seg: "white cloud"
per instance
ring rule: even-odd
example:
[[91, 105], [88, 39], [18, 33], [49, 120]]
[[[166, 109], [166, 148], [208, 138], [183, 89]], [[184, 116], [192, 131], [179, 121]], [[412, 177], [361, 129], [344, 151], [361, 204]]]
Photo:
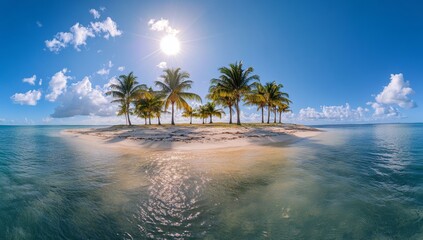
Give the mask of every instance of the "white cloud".
[[300, 109], [299, 114], [301, 119], [319, 119], [323, 118], [323, 113], [320, 112], [315, 109], [316, 108], [306, 107], [308, 108], [304, 108]]
[[58, 39], [62, 42], [64, 43], [62, 44], [67, 44], [73, 40], [73, 34], [68, 32], [62, 32], [58, 33]]
[[76, 116], [80, 115], [85, 116], [114, 116], [116, 112], [116, 105], [111, 103], [111, 97], [104, 96], [107, 88], [102, 88], [97, 86], [93, 89], [92, 84], [88, 77], [84, 77], [82, 80], [69, 86], [68, 91], [64, 95], [60, 97], [61, 104], [57, 107], [51, 117], [56, 118], [63, 118]]
[[109, 60], [107, 64], [105, 64], [103, 68], [97, 71], [97, 74], [102, 75], [108, 75], [110, 71], [110, 68], [114, 67], [113, 66], [113, 65], [112, 61]]
[[91, 23], [91, 26], [94, 31], [99, 34], [104, 33], [103, 37], [107, 39], [109, 39], [110, 35], [112, 37], [120, 36], [122, 33], [122, 31], [118, 29], [116, 22], [115, 22], [109, 17], [108, 17], [102, 22], [97, 22]]
[[355, 109], [350, 107], [350, 106], [347, 102], [345, 105], [335, 106], [321, 106], [319, 110], [309, 107], [301, 109], [300, 110], [298, 115], [298, 119], [303, 121], [308, 120], [333, 120], [344, 121], [363, 120], [367, 119], [366, 114], [369, 110], [366, 108], [359, 107]]
[[388, 105], [397, 105], [402, 108], [412, 108], [416, 107], [415, 102], [407, 97], [411, 94], [414, 93], [413, 89], [409, 87], [409, 82], [404, 80], [403, 74], [391, 74], [390, 79], [390, 83], [384, 87], [383, 91], [378, 94], [375, 99], [377, 103]]
[[42, 121], [44, 123], [49, 123], [54, 119], [50, 117], [45, 117], [47, 118], [43, 118]]
[[373, 117], [379, 118], [383, 118], [400, 117], [401, 115], [398, 109], [392, 106], [385, 105], [378, 103], [374, 102], [370, 102], [366, 104], [369, 105], [374, 109], [374, 112]]
[[408, 97], [415, 92], [413, 90], [410, 86], [409, 82], [404, 80], [403, 74], [399, 74], [391, 74], [390, 79], [390, 83], [386, 86], [384, 86], [383, 91], [376, 95], [375, 102], [368, 102], [367, 105], [370, 105], [374, 110], [373, 116], [376, 118], [384, 118], [399, 117], [401, 116], [400, 112], [398, 108], [408, 109], [412, 108], [417, 107], [417, 104]]
[[39, 84], [41, 87], [42, 83], [42, 79], [39, 80]]
[[46, 94], [46, 99], [52, 102], [53, 102], [65, 91], [66, 91], [67, 80], [71, 78], [70, 77], [65, 75], [66, 74], [68, 70], [65, 68], [55, 74], [51, 79], [49, 83], [49, 87], [51, 91], [47, 96]]
[[157, 65], [156, 65], [158, 68], [163, 69], [167, 68], [167, 62], [161, 61], [163, 62], [161, 62]]
[[95, 37], [94, 32], [93, 34], [92, 29], [85, 27], [82, 25], [78, 23], [77, 23], [70, 28], [70, 32], [61, 32], [57, 33], [55, 37], [51, 40], [46, 40], [45, 43], [47, 47], [50, 51], [57, 52], [66, 47], [70, 44], [72, 44], [77, 51], [81, 51], [80, 50], [79, 46], [84, 45], [86, 45], [86, 41], [88, 37]]
[[108, 89], [109, 88], [111, 84], [117, 84], [119, 83], [116, 77], [115, 76], [111, 78], [110, 78], [108, 83], [104, 84], [103, 88], [106, 89]]
[[16, 93], [10, 98], [14, 101], [12, 102], [23, 105], [29, 105], [33, 106], [37, 105], [37, 101], [41, 98], [41, 92], [37, 90], [31, 90], [25, 93]]
[[62, 43], [62, 42], [57, 39], [57, 35], [51, 40], [46, 40], [45, 43], [46, 46], [50, 51], [57, 52], [59, 51], [66, 46], [66, 45]]
[[96, 19], [100, 18], [100, 13], [95, 9], [91, 9], [90, 8], [89, 13], [93, 15], [94, 19]]
[[148, 26], [149, 24], [151, 30], [156, 31], [165, 31], [166, 33], [175, 35], [179, 33], [179, 30], [172, 28], [169, 23], [169, 20], [161, 18], [160, 20], [150, 19], [148, 23]]
[[30, 84], [31, 85], [35, 85], [36, 77], [36, 75], [32, 75], [34, 76], [27, 78], [23, 78], [23, 79], [22, 81]]
[[56, 34], [56, 36], [51, 40], [46, 40], [45, 43], [47, 47], [50, 51], [57, 52], [66, 47], [71, 42], [73, 38], [73, 34], [68, 32], [60, 32]]
[[89, 37], [93, 38], [99, 35], [103, 35], [104, 38], [109, 39], [109, 37], [114, 37], [122, 35], [122, 31], [117, 28], [117, 24], [108, 16], [105, 21], [99, 22], [91, 22], [89, 26], [85, 27], [78, 22], [71, 27], [69, 32], [58, 32], [52, 40], [45, 40], [46, 47], [53, 52], [58, 52], [69, 45], [73, 45], [76, 50], [80, 52], [80, 45], [87, 45], [87, 40]]
[[97, 74], [102, 75], [108, 75], [110, 70], [105, 68], [103, 68], [99, 70], [98, 69]]
[[124, 66], [120, 66], [119, 68], [118, 66], [118, 71], [122, 71], [121, 72], [125, 70], [125, 67]]
[[83, 26], [78, 23], [75, 24], [75, 25], [71, 27], [71, 31], [73, 34], [73, 39], [72, 41], [75, 49], [79, 51], [80, 51], [79, 46], [83, 45], [85, 46], [86, 45], [86, 41], [88, 37], [95, 37], [95, 36], [90, 28], [87, 28]]
[[36, 25], [41, 28], [42, 27], [43, 27], [42, 23], [40, 21], [36, 21]]
[[402, 117], [399, 108], [408, 109], [417, 107], [417, 104], [409, 98], [410, 94], [414, 93], [413, 89], [410, 86], [409, 82], [404, 80], [403, 74], [391, 74], [389, 84], [383, 88], [383, 91], [376, 95], [374, 102], [369, 102], [367, 103], [374, 111], [371, 116], [369, 109], [361, 107], [354, 109], [347, 103], [343, 106], [322, 106], [319, 110], [309, 107], [301, 109], [297, 117], [298, 120], [326, 120], [349, 121], [371, 121], [385, 119]]
[[28, 119], [26, 116], [24, 119], [24, 123], [27, 125], [33, 125], [35, 123], [32, 119]]
[[[261, 114], [257, 113], [246, 113], [243, 111], [240, 112], [241, 121], [246, 122], [260, 122], [261, 120]], [[228, 122], [230, 117], [229, 114], [227, 114], [221, 119], [225, 122]], [[237, 117], [235, 112], [233, 115], [233, 122], [236, 122]]]

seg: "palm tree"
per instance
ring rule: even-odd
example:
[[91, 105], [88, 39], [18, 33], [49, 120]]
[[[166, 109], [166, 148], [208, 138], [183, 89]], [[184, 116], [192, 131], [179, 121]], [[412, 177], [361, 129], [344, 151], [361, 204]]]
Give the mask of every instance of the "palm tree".
[[289, 105], [284, 103], [280, 102], [280, 104], [278, 104], [277, 110], [279, 114], [279, 123], [282, 123], [281, 118], [283, 112], [291, 112], [290, 108], [289, 110]]
[[125, 104], [120, 104], [118, 107], [119, 111], [117, 112], [117, 116], [120, 116], [125, 115], [125, 124], [128, 124], [128, 120], [126, 116], [126, 111], [127, 113], [126, 106]]
[[266, 103], [267, 107], [267, 122], [269, 125], [270, 121], [270, 114], [272, 111], [274, 104], [277, 100], [279, 92], [278, 89], [278, 84], [277, 86], [276, 82], [267, 82], [264, 86]]
[[161, 92], [165, 95], [164, 102], [165, 109], [166, 111], [171, 104], [171, 112], [172, 116], [171, 120], [171, 124], [175, 126], [174, 117], [174, 108], [176, 103], [177, 109], [185, 109], [190, 108], [186, 100], [196, 100], [201, 102], [201, 97], [194, 93], [186, 92], [184, 91], [190, 89], [193, 82], [189, 80], [190, 76], [187, 72], [181, 71], [181, 68], [177, 68], [175, 69], [165, 69], [164, 74], [160, 77], [164, 80], [155, 82], [156, 86], [161, 87]]
[[153, 116], [157, 117], [158, 125], [161, 125], [161, 113], [165, 111], [163, 111], [164, 99], [164, 95], [159, 92], [153, 92], [152, 96], [150, 99], [150, 103], [152, 115], [155, 115]]
[[163, 103], [163, 96], [157, 93], [153, 93], [152, 89], [150, 89], [150, 95], [135, 102], [136, 106], [136, 109], [140, 116], [148, 118], [149, 125], [151, 125], [151, 118], [153, 117], [157, 117], [158, 119], [158, 124], [161, 125], [160, 119]]
[[158, 121], [158, 125], [161, 125], [161, 112], [165, 113], [167, 112], [162, 110], [164, 104], [163, 97], [164, 96], [160, 96], [160, 99], [159, 104], [155, 105], [155, 107], [153, 107], [153, 111], [155, 116], [156, 116]]
[[283, 84], [277, 84], [275, 81], [270, 83], [269, 82], [264, 85], [264, 88], [265, 94], [264, 94], [268, 111], [268, 116], [267, 123], [270, 123], [270, 112], [273, 111], [274, 113], [274, 123], [276, 123], [276, 110], [277, 104], [282, 103], [290, 104], [290, 100], [288, 99], [289, 95], [288, 94], [281, 91], [281, 88], [283, 88]]
[[216, 85], [212, 84], [209, 89], [209, 93], [206, 97], [214, 102], [218, 105], [220, 105], [226, 108], [229, 108], [229, 124], [232, 124], [233, 106], [235, 102], [235, 100], [234, 95], [230, 93], [232, 92], [227, 92]]
[[260, 83], [259, 82], [255, 82], [250, 93], [247, 94], [244, 99], [247, 105], [256, 105], [258, 106], [257, 110], [261, 110], [261, 122], [264, 123], [264, 109], [267, 103], [266, 98], [264, 86]]
[[185, 110], [182, 114], [183, 117], [189, 117], [190, 119], [190, 124], [192, 124], [192, 119], [195, 114], [195, 111], [191, 108], [193, 107], [190, 107], [186, 109]]
[[138, 117], [146, 119], [145, 120], [145, 124], [147, 125], [147, 121], [148, 119], [151, 125], [151, 113], [149, 110], [147, 105], [148, 105], [147, 99], [141, 99], [135, 102], [135, 113]]
[[205, 124], [205, 119], [209, 116], [205, 105], [201, 105], [203, 106], [199, 106], [196, 110], [196, 112], [195, 116], [196, 116], [202, 119], [202, 124]]
[[125, 114], [128, 125], [131, 126], [130, 115], [132, 110], [131, 108], [131, 104], [136, 98], [143, 97], [146, 89], [147, 88], [145, 84], [138, 85], [138, 83], [136, 80], [137, 77], [133, 75], [133, 71], [127, 75], [122, 75], [117, 79], [117, 83], [110, 84], [110, 91], [106, 92], [106, 95], [112, 95], [115, 99], [111, 102], [117, 102], [121, 104], [121, 115]]
[[149, 124], [147, 123], [148, 113], [145, 111], [137, 111], [136, 109], [135, 113], [139, 118], [143, 118], [145, 122], [145, 125]]
[[241, 99], [244, 95], [250, 91], [251, 87], [252, 81], [259, 81], [259, 75], [252, 75], [254, 70], [251, 66], [244, 70], [242, 61], [229, 65], [229, 67], [223, 67], [219, 68], [221, 75], [218, 79], [212, 79], [211, 84], [219, 88], [222, 96], [227, 96], [232, 95], [235, 100], [234, 103], [237, 114], [237, 124], [241, 126], [240, 115], [240, 106], [239, 106]]
[[135, 113], [137, 117], [142, 118], [144, 119], [145, 123], [145, 125], [147, 125], [148, 113], [143, 107], [141, 107], [139, 102], [137, 102], [135, 108], [134, 113]]
[[218, 109], [216, 108], [216, 104], [213, 102], [208, 102], [204, 107], [207, 115], [210, 117], [210, 122], [208, 123], [213, 123], [212, 117], [215, 116], [220, 118], [225, 114], [223, 110], [222, 109]]

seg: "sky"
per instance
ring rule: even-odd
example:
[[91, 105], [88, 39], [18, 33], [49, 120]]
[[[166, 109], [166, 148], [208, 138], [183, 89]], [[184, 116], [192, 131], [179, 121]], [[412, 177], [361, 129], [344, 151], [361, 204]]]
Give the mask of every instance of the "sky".
[[[373, 1], [369, 0], [341, 1], [193, 1], [182, 0], [154, 1], [28, 1], [2, 0], [0, 4], [0, 28], [2, 32], [0, 40], [0, 124], [125, 124], [125, 118], [115, 116], [117, 106], [110, 104], [111, 98], [105, 95], [109, 85], [119, 75], [134, 72], [139, 82], [153, 87], [165, 67], [180, 67], [185, 71], [189, 72], [194, 83], [191, 91], [201, 95], [204, 104], [211, 79], [219, 77], [218, 68], [239, 61], [254, 68], [254, 73], [258, 74], [262, 83], [275, 81], [284, 85], [283, 90], [290, 95], [292, 112], [285, 114], [282, 121], [307, 124], [375, 123], [382, 122], [423, 122], [423, 113], [419, 106], [423, 101], [423, 1]], [[168, 55], [160, 49], [160, 40], [169, 35], [175, 36], [180, 42], [180, 52], [175, 55]], [[242, 121], [260, 121], [260, 114], [255, 107], [242, 106]], [[187, 122], [177, 113], [177, 122]], [[132, 117], [136, 123], [143, 123], [143, 120]], [[170, 117], [165, 115], [164, 123]]]

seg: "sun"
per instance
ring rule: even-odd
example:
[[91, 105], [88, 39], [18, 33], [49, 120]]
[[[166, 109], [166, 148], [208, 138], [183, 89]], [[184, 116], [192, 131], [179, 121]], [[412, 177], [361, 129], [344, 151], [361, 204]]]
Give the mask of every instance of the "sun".
[[179, 53], [180, 49], [180, 43], [178, 39], [173, 35], [167, 35], [161, 39], [160, 43], [160, 47], [163, 52], [168, 55], [175, 55]]

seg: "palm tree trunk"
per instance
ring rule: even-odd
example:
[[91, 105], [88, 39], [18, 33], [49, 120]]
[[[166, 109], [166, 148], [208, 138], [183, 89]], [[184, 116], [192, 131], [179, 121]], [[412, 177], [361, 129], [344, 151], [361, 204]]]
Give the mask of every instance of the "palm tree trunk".
[[127, 103], [126, 109], [127, 111], [126, 112], [128, 121], [128, 125], [131, 126], [132, 125], [130, 119], [130, 118], [129, 114], [130, 116], [129, 111], [129, 103]]
[[174, 125], [175, 125], [174, 118], [174, 102], [172, 102], [172, 111], [171, 124]]
[[213, 123], [212, 118], [212, 114], [210, 114], [210, 123], [209, 121], [210, 124]]
[[229, 109], [230, 115], [229, 124], [232, 124], [232, 104], [229, 105]]
[[279, 123], [283, 123], [281, 121], [281, 118], [282, 112], [279, 112]]
[[202, 118], [202, 124], [205, 124], [205, 118]]
[[161, 125], [160, 118], [158, 115], [158, 125]]
[[274, 123], [276, 123], [277, 122], [276, 117], [276, 106], [274, 109]]
[[262, 118], [261, 122], [264, 123], [264, 107], [261, 107], [261, 116]]
[[144, 117], [145, 123], [146, 126], [147, 124], [147, 117]]
[[271, 109], [269, 104], [267, 108], [268, 110], [267, 123], [268, 125], [270, 122], [270, 113]]
[[240, 116], [239, 101], [239, 99], [237, 99], [235, 105], [237, 113], [237, 125], [241, 125]]
[[192, 115], [190, 115], [190, 124], [192, 124]]
[[128, 121], [128, 125], [131, 126], [132, 124], [130, 120], [129, 111], [127, 114]]
[[148, 118], [149, 122], [149, 125], [151, 125], [151, 117], [150, 113]]

